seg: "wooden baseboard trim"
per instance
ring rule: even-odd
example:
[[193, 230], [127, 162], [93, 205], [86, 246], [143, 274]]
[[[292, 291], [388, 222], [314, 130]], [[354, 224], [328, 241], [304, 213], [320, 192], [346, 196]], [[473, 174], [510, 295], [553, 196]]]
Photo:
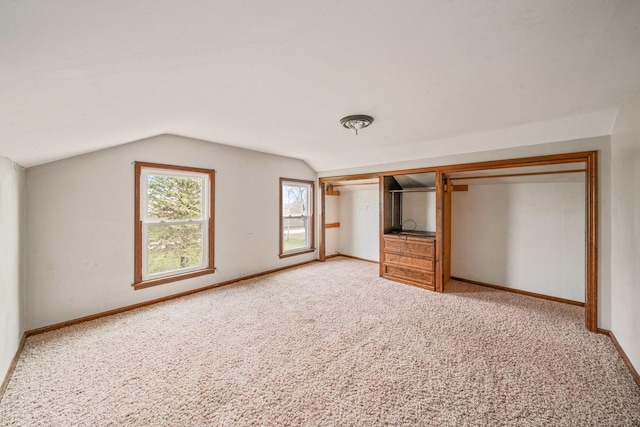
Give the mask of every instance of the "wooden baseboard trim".
[[10, 364], [4, 379], [0, 387], [0, 401], [1, 401], [13, 373], [15, 369], [16, 365], [24, 347], [27, 334], [23, 333], [17, 349], [13, 358]]
[[281, 271], [299, 267], [310, 263], [319, 262], [316, 260], [312, 260], [304, 262], [265, 271], [218, 283], [195, 289], [163, 297], [119, 308], [102, 312], [95, 314], [31, 330], [24, 333], [27, 336], [35, 335], [82, 323], [104, 317], [129, 311], [151, 305], [185, 296], [219, 287], [236, 283], [242, 281], [259, 277], [275, 273]]
[[640, 376], [639, 374], [622, 348], [616, 338], [613, 332], [600, 329], [598, 332], [602, 331], [606, 333], [610, 338], [613, 344], [630, 373], [639, 388], [640, 386]]
[[[372, 263], [379, 264], [379, 262], [353, 256], [349, 255], [341, 254], [342, 253], [337, 253], [330, 256], [331, 257], [343, 257], [358, 260], [367, 262]], [[325, 258], [329, 258], [329, 255], [328, 257]]]
[[576, 306], [585, 307], [585, 303], [570, 300], [536, 293], [532, 292], [515, 289], [476, 281], [457, 277], [451, 277], [452, 280], [463, 282], [496, 289], [529, 296], [563, 303], [572, 305]]

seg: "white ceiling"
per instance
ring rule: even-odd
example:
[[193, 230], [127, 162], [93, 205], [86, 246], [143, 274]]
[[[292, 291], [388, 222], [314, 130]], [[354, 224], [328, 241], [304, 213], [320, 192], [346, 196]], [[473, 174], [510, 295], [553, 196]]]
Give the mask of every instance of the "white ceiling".
[[[171, 133], [303, 159], [319, 171], [608, 134], [624, 99], [640, 87], [640, 2], [633, 0], [457, 0], [449, 1], [315, 0], [225, 1], [113, 0], [0, 0], [0, 154], [27, 167], [164, 133]], [[372, 114], [376, 121], [357, 136], [339, 125], [340, 117], [359, 113]]]

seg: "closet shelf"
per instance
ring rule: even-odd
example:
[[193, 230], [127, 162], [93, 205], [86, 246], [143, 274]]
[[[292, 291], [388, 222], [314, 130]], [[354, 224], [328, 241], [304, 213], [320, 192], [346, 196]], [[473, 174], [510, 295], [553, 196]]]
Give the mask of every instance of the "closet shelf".
[[391, 189], [390, 188], [389, 193], [399, 193], [418, 192], [434, 192], [436, 191], [436, 187], [415, 187], [417, 188], [396, 189]]

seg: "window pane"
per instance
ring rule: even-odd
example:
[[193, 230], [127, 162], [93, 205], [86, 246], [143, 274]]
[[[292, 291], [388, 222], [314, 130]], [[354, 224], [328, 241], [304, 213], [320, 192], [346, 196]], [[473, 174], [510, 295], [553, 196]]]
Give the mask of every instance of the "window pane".
[[302, 249], [309, 246], [308, 239], [307, 226], [308, 218], [283, 218], [283, 234], [282, 238], [283, 246], [283, 251]]
[[202, 210], [201, 199], [203, 184], [203, 178], [149, 174], [147, 180], [148, 195], [147, 212], [147, 217], [149, 221], [173, 221], [198, 220], [202, 218]]
[[280, 257], [304, 253], [309, 249], [313, 249], [313, 227], [312, 222], [314, 205], [313, 196], [313, 190], [314, 186], [312, 181], [307, 181], [292, 179], [280, 178], [280, 197], [282, 202], [280, 207], [281, 221], [280, 250]]
[[196, 267], [202, 265], [203, 259], [203, 231], [201, 223], [176, 225], [158, 224], [148, 226], [148, 274], [155, 274], [175, 270]]
[[300, 216], [309, 214], [308, 201], [309, 187], [306, 185], [289, 185], [285, 184], [283, 187], [283, 216]]

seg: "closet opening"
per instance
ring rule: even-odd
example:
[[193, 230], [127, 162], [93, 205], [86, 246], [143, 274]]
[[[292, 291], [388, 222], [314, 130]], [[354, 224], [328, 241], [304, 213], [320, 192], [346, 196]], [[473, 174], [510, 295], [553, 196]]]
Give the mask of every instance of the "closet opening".
[[380, 203], [379, 180], [377, 176], [357, 179], [320, 180], [322, 206], [320, 228], [321, 240], [319, 257], [321, 261], [339, 255], [378, 263], [379, 217], [378, 211]]
[[582, 306], [585, 310], [585, 327], [592, 332], [598, 331], [598, 152], [591, 151], [446, 166], [440, 168], [443, 189], [442, 198], [443, 245], [438, 254], [443, 260], [442, 278], [444, 283], [453, 278], [483, 285]]
[[321, 209], [319, 261], [335, 255], [343, 255], [379, 263], [381, 277], [443, 293], [447, 282], [452, 278], [583, 306], [585, 310], [585, 327], [592, 332], [598, 332], [598, 151], [581, 152], [382, 172], [349, 176], [320, 178], [320, 203]]
[[444, 177], [448, 189], [458, 188], [464, 191], [446, 191], [447, 205], [446, 220], [449, 224], [450, 239], [446, 250], [445, 285], [451, 279], [539, 297], [581, 306], [585, 305], [586, 244], [585, 233], [586, 214], [585, 191], [586, 166], [584, 162], [560, 164], [448, 173]]
[[381, 213], [383, 220], [381, 232], [380, 255], [380, 275], [386, 278], [433, 291], [437, 288], [440, 281], [436, 271], [437, 213], [437, 172], [421, 172], [419, 173], [399, 173], [382, 176]]

